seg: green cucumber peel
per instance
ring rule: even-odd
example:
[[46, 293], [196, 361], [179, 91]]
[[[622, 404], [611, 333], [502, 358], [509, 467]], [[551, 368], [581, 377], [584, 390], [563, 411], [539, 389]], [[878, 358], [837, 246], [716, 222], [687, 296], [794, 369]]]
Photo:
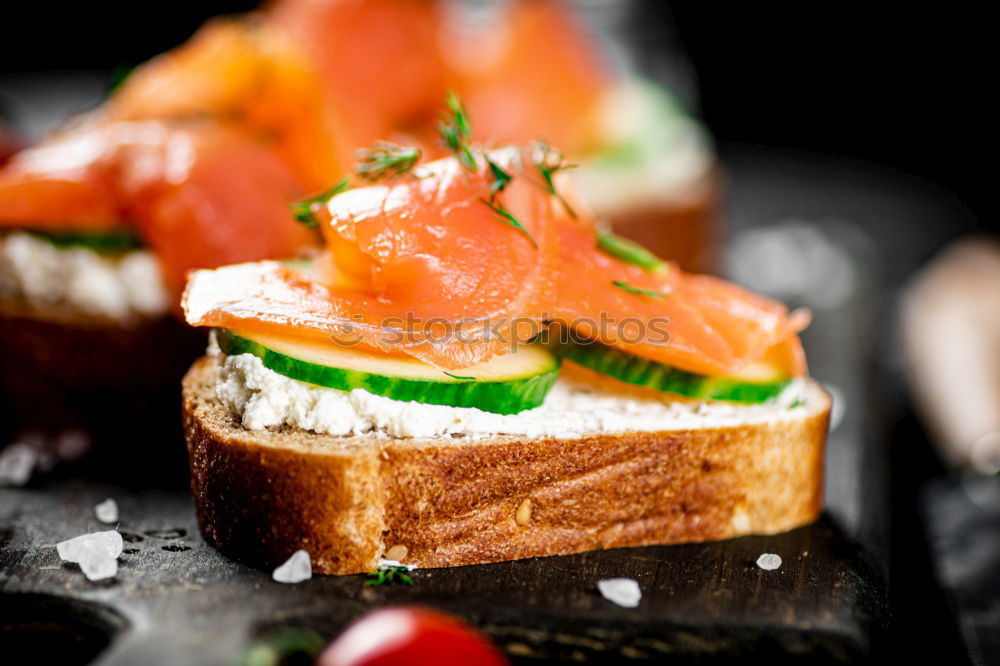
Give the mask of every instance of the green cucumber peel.
[[676, 368], [629, 353], [597, 342], [579, 342], [567, 341], [551, 344], [550, 348], [554, 354], [600, 373], [624, 382], [657, 390], [693, 398], [748, 403], [762, 403], [777, 397], [793, 380], [784, 377], [758, 382], [729, 377], [701, 375]]
[[99, 252], [124, 252], [144, 247], [142, 240], [131, 231], [102, 232], [74, 231], [46, 231], [31, 229], [25, 229], [26, 233], [46, 241], [57, 248], [83, 247]]
[[370, 371], [322, 365], [278, 351], [227, 329], [216, 329], [216, 338], [221, 351], [228, 355], [249, 353], [260, 358], [264, 366], [287, 377], [322, 387], [348, 391], [359, 388], [392, 399], [458, 407], [469, 407], [500, 414], [513, 414], [539, 406], [557, 379], [561, 363], [558, 357], [544, 352], [543, 361], [536, 371], [496, 380], [482, 380], [441, 372], [447, 376], [441, 380], [379, 374], [376, 367]]

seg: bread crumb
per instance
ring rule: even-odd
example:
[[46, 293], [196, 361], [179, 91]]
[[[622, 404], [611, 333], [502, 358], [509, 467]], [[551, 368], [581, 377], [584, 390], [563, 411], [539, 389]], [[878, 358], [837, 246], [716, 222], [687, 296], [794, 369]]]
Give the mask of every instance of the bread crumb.
[[384, 555], [384, 559], [389, 560], [393, 560], [401, 562], [405, 559], [408, 553], [408, 548], [404, 545], [398, 544], [389, 548]]
[[751, 527], [751, 523], [749, 515], [743, 509], [738, 509], [732, 514], [731, 522], [733, 529], [742, 534], [750, 531]]
[[526, 498], [521, 503], [517, 509], [515, 515], [515, 521], [517, 525], [524, 526], [528, 524], [531, 519], [532, 505], [530, 498]]

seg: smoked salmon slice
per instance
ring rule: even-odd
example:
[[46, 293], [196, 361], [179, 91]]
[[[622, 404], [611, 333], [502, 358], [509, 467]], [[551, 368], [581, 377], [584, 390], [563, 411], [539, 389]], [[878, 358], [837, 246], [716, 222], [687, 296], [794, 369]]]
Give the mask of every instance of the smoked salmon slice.
[[106, 122], [93, 118], [81, 125], [53, 136], [36, 147], [25, 150], [0, 171], [0, 227], [20, 227], [56, 231], [79, 230], [94, 232], [132, 228], [156, 252], [169, 283], [180, 293], [187, 270], [292, 254], [317, 242], [314, 234], [298, 225], [289, 214], [286, 206], [304, 193], [303, 186], [279, 158], [266, 147], [233, 130], [208, 122]]
[[18, 153], [0, 169], [0, 227], [52, 228], [63, 231], [83, 230], [96, 232], [121, 229], [123, 225], [115, 193], [111, 170], [105, 154], [111, 131], [106, 128], [78, 131], [65, 130], [49, 138], [41, 144]]
[[288, 203], [303, 195], [302, 185], [284, 162], [268, 148], [233, 130], [209, 124], [201, 127], [171, 127], [165, 140], [146, 146], [134, 146], [119, 156], [119, 183], [126, 219], [133, 220], [139, 234], [156, 253], [170, 285], [180, 295], [188, 271], [268, 258], [293, 256], [318, 243], [315, 234], [295, 222], [288, 212]]
[[[182, 303], [190, 324], [229, 327], [325, 338], [347, 327], [365, 344], [377, 350], [402, 352], [446, 369], [461, 369], [487, 360], [537, 336], [545, 316], [543, 306], [554, 289], [552, 263], [558, 259], [554, 226], [548, 222], [555, 210], [551, 200], [524, 179], [516, 180], [504, 191], [504, 207], [525, 221], [523, 230], [510, 225], [487, 205], [491, 171], [483, 160], [474, 173], [452, 158], [426, 164], [408, 177], [343, 193], [329, 201], [323, 232], [335, 267], [350, 272], [351, 288], [311, 281], [275, 264], [248, 264], [192, 274]], [[491, 153], [492, 162], [504, 170], [529, 157], [525, 151], [513, 149]]]
[[[326, 207], [331, 219], [321, 227], [337, 266], [346, 265], [339, 250], [345, 246], [362, 255], [368, 262], [354, 277], [369, 283], [373, 294], [382, 301], [420, 306], [421, 315], [449, 319], [518, 316], [540, 318], [541, 313], [531, 311], [538, 293], [549, 286], [541, 279], [551, 270], [556, 241], [550, 219], [554, 214], [552, 203], [524, 178], [514, 178], [503, 193], [503, 204], [524, 226], [523, 232], [512, 225], [487, 204], [491, 174], [482, 159], [474, 173], [454, 159], [442, 159], [421, 167], [409, 178], [352, 190], [333, 198]], [[511, 149], [490, 152], [491, 163], [511, 172], [531, 158], [526, 150]]]
[[278, 262], [266, 261], [227, 266], [213, 270], [198, 270], [191, 273], [182, 303], [187, 321], [193, 325], [222, 327], [287, 336], [329, 340], [341, 345], [392, 354], [405, 354], [445, 369], [456, 370], [472, 366], [508, 351], [509, 344], [498, 338], [489, 339], [482, 334], [482, 329], [473, 325], [459, 327], [459, 335], [447, 324], [418, 319], [397, 304], [382, 302], [365, 293], [326, 285]]
[[[737, 372], [768, 354], [772, 348], [792, 338], [797, 341], [798, 324], [790, 318], [784, 305], [717, 278], [685, 273], [672, 264], [662, 273], [649, 271], [607, 254], [598, 247], [595, 225], [560, 222], [559, 242], [561, 255], [559, 289], [552, 307], [558, 314], [557, 321], [590, 337], [640, 356], [698, 374], [725, 375]], [[781, 369], [792, 375], [802, 375], [805, 370], [800, 357], [792, 353], [774, 356]], [[580, 275], [589, 276], [586, 281], [572, 278]]]
[[576, 157], [600, 146], [600, 105], [614, 78], [593, 40], [580, 27], [566, 4], [558, 0], [518, 0], [503, 4], [491, 21], [467, 21], [448, 11], [440, 3], [423, 0], [277, 0], [266, 10], [265, 17], [288, 31], [321, 74], [331, 103], [340, 110], [350, 145], [360, 148], [380, 139], [404, 137], [425, 141], [434, 155], [441, 155], [433, 135], [440, 102], [448, 89], [454, 89], [464, 99], [477, 128], [477, 137], [496, 145], [523, 144], [543, 136]]
[[297, 225], [286, 209], [295, 199], [340, 177], [352, 153], [340, 145], [335, 110], [327, 102], [320, 77], [282, 29], [252, 17], [210, 21], [189, 42], [137, 68], [99, 109], [33, 147], [20, 152], [0, 170], [0, 227], [19, 227], [57, 231], [116, 232], [131, 228], [156, 252], [170, 286], [180, 294], [187, 270], [290, 255], [319, 241], [315, 234]]
[[258, 16], [233, 19], [216, 19], [207, 23], [186, 43], [134, 69], [101, 109], [108, 120], [211, 118], [270, 145], [308, 189], [319, 189], [339, 178], [351, 162], [355, 145], [339, 130], [346, 125], [338, 106], [329, 101], [321, 77], [289, 34]]
[[332, 104], [343, 111], [341, 115], [350, 136], [351, 149], [369, 145], [376, 140], [392, 138], [396, 132], [432, 127], [447, 88], [446, 74], [442, 56], [441, 3], [424, 0], [279, 0], [266, 9], [267, 18], [287, 31], [315, 65], [321, 75]]
[[463, 99], [476, 126], [476, 138], [499, 145], [525, 143], [543, 137], [572, 157], [586, 154], [600, 145], [599, 110], [604, 94], [613, 83], [613, 77], [592, 39], [583, 32], [565, 3], [558, 0], [516, 0], [501, 19], [478, 30], [451, 30], [444, 41], [449, 47], [445, 51], [452, 78], [451, 84]]
[[[296, 336], [329, 337], [333, 330], [355, 321], [366, 344], [407, 354], [446, 369], [464, 368], [510, 349], [490, 337], [439, 335], [427, 322], [453, 326], [459, 321], [492, 322], [473, 331], [494, 333], [497, 320], [505, 321], [506, 342], [526, 339], [525, 331], [544, 322], [558, 322], [610, 345], [685, 370], [708, 374], [731, 374], [760, 359], [774, 359], [788, 375], [805, 371], [796, 353], [798, 325], [782, 305], [717, 279], [685, 274], [672, 265], [666, 272], [647, 271], [600, 250], [595, 223], [570, 195], [562, 197], [548, 187], [536, 146], [477, 153], [475, 165], [464, 165], [455, 157], [433, 162], [386, 183], [352, 190], [334, 197], [327, 206], [323, 230], [334, 266], [349, 266], [353, 287], [345, 288], [280, 269], [276, 264], [251, 264], [195, 273], [182, 300], [190, 324], [230, 327]], [[627, 319], [645, 328], [644, 337], [626, 340], [619, 325]], [[388, 334], [400, 330], [416, 334], [419, 344], [393, 342]], [[654, 322], [661, 321], [667, 335], [652, 338]], [[494, 199], [489, 194], [499, 181], [506, 184]]]

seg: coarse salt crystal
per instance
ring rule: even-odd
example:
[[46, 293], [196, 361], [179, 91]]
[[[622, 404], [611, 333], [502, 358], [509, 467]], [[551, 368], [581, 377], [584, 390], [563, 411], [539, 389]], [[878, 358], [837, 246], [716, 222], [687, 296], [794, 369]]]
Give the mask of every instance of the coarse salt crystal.
[[119, 509], [116, 501], [112, 498], [109, 498], [95, 506], [95, 514], [98, 520], [104, 523], [114, 523], [118, 521], [119, 517]]
[[0, 485], [17, 487], [24, 486], [29, 480], [39, 460], [39, 451], [31, 445], [23, 443], [15, 443], [4, 448], [0, 454]]
[[604, 598], [620, 606], [628, 608], [634, 608], [638, 606], [642, 596], [638, 582], [630, 578], [613, 578], [598, 581], [597, 586], [599, 591]]
[[275, 581], [282, 583], [298, 583], [311, 578], [312, 574], [311, 559], [308, 552], [300, 549], [294, 553], [287, 561], [275, 569], [272, 576]]
[[416, 569], [416, 565], [408, 564], [403, 564], [396, 560], [380, 558], [377, 564], [377, 570], [385, 570], [402, 567], [407, 569], [408, 571], [412, 571]]
[[123, 549], [123, 540], [120, 534], [114, 530], [98, 532], [83, 535], [61, 542], [57, 544], [57, 551], [61, 559], [68, 562], [80, 563], [80, 558], [85, 548], [92, 544], [97, 546], [112, 559], [117, 559]]
[[77, 554], [79, 566], [88, 580], [95, 581], [116, 577], [118, 569], [117, 558], [111, 556], [104, 543], [92, 540], [83, 543]]
[[765, 570], [775, 570], [781, 567], [782, 561], [781, 557], [779, 555], [771, 553], [763, 553], [758, 558], [756, 562], [757, 566]]

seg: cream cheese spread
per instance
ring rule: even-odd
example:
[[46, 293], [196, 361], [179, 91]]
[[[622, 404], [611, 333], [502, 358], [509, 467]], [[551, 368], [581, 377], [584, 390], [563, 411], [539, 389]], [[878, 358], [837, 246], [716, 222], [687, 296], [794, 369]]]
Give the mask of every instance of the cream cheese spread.
[[71, 313], [122, 320], [137, 317], [150, 317], [165, 314], [170, 308], [170, 297], [158, 262], [154, 254], [147, 250], [132, 250], [119, 255], [103, 254], [84, 247], [58, 247], [29, 233], [14, 232], [0, 237], [0, 299], [22, 301], [33, 307], [63, 309]]
[[599, 116], [611, 149], [583, 162], [569, 173], [579, 194], [598, 217], [610, 216], [623, 210], [652, 206], [693, 204], [705, 196], [715, 159], [708, 134], [697, 121], [685, 113], [669, 93], [651, 84], [630, 81], [610, 91], [603, 101]]
[[218, 399], [237, 416], [245, 428], [252, 430], [289, 426], [329, 435], [355, 435], [368, 433], [398, 438], [418, 438], [448, 436], [480, 438], [502, 435], [571, 439], [597, 434], [729, 426], [799, 417], [805, 407], [806, 382], [795, 381], [772, 403], [753, 405], [681, 400], [610, 390], [560, 377], [541, 406], [513, 415], [501, 415], [476, 409], [397, 401], [359, 389], [347, 391], [318, 387], [283, 376], [265, 367], [259, 358], [251, 354], [224, 356], [212, 348], [220, 362], [215, 390]]

